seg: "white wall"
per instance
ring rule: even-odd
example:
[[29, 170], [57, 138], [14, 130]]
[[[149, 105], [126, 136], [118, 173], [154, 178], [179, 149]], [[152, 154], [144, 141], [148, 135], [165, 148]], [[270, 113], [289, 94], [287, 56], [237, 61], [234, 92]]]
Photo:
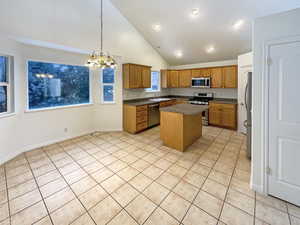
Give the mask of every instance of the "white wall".
[[[216, 89], [210, 88], [212, 89], [188, 88], [176, 88], [174, 89], [169, 89], [169, 94], [174, 95], [184, 95], [193, 96], [194, 93], [212, 92], [216, 98], [232, 98], [236, 99], [237, 97], [237, 89]], [[229, 60], [225, 61], [221, 61], [204, 63], [193, 64], [177, 66], [172, 66], [168, 68], [172, 69], [187, 69], [198, 68], [213, 67], [220, 66], [237, 65], [237, 60]]]
[[[254, 23], [253, 38], [254, 61], [253, 84], [253, 93], [252, 97], [253, 101], [253, 120], [252, 127], [253, 125], [252, 142], [252, 170], [253, 174], [252, 181], [252, 187], [259, 192], [266, 192], [266, 184], [264, 179], [265, 169], [265, 160], [267, 160], [264, 156], [264, 142], [268, 140], [264, 135], [264, 129], [265, 131], [264, 123], [266, 118], [263, 117], [264, 113], [264, 84], [265, 80], [264, 67], [265, 62], [264, 53], [264, 44], [268, 41], [287, 37], [291, 36], [300, 35], [300, 29], [295, 29], [295, 27], [299, 27], [300, 15], [300, 9], [295, 9], [295, 10], [256, 19]], [[295, 104], [294, 102], [290, 104]]]
[[[27, 99], [26, 93], [27, 89], [26, 81], [27, 75], [26, 64], [29, 59], [77, 65], [83, 65], [86, 57], [85, 55], [76, 54], [32, 46], [28, 46], [9, 40], [0, 38], [0, 52], [14, 56], [15, 92], [15, 97], [16, 101], [15, 106], [15, 115], [0, 118], [0, 141], [1, 145], [0, 150], [0, 164], [23, 151], [29, 150], [37, 147], [57, 141], [84, 134], [94, 131], [92, 105], [79, 107], [49, 110], [38, 112], [25, 112]], [[64, 128], [68, 128], [68, 132], [64, 132]]]
[[[5, 161], [22, 152], [36, 147], [63, 139], [84, 134], [97, 130], [122, 130], [122, 69], [121, 64], [129, 62], [150, 65], [156, 70], [167, 68], [167, 64], [156, 51], [108, 0], [104, 0], [105, 14], [105, 28], [104, 41], [105, 47], [112, 55], [116, 55], [119, 63], [116, 87], [116, 104], [108, 105], [99, 104], [100, 95], [97, 87], [99, 79], [98, 74], [93, 76], [93, 84], [94, 90], [93, 97], [95, 104], [91, 106], [79, 107], [32, 113], [24, 113], [26, 90], [25, 84], [26, 72], [25, 62], [27, 58], [71, 64], [83, 65], [88, 55], [78, 54], [74, 52], [88, 52], [99, 47], [99, 0], [84, 1], [80, 0], [55, 0], [47, 1], [29, 0], [25, 1], [15, 0], [1, 0], [0, 5], [0, 29], [1, 33], [0, 52], [15, 56], [16, 100], [16, 114], [9, 117], [0, 118], [0, 164]], [[8, 39], [7, 36], [17, 40], [24, 39], [34, 44], [56, 47], [73, 52], [66, 52], [41, 47], [27, 46]], [[65, 127], [69, 127], [69, 133], [64, 132]]]

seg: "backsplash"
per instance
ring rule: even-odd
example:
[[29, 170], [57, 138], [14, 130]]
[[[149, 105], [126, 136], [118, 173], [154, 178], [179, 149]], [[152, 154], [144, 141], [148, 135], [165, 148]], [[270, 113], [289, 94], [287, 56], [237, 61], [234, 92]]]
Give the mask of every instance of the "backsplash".
[[161, 92], [147, 92], [143, 89], [123, 89], [123, 100], [128, 100], [132, 99], [145, 98], [161, 96], [164, 96], [169, 95], [169, 89], [162, 89]]
[[212, 88], [208, 89], [194, 88], [172, 88], [173, 89], [169, 89], [169, 94], [172, 95], [189, 96], [193, 96], [195, 92], [196, 93], [214, 93], [214, 97], [217, 98], [226, 98], [237, 99], [238, 92], [237, 89], [216, 89]]
[[217, 89], [209, 88], [211, 89], [191, 88], [174, 88], [170, 89], [162, 89], [161, 92], [147, 92], [143, 89], [133, 89], [127, 90], [129, 89], [123, 89], [123, 100], [137, 99], [141, 98], [145, 98], [163, 96], [171, 95], [188, 96], [193, 96], [195, 92], [196, 93], [214, 93], [214, 97], [217, 98], [226, 98], [237, 99], [237, 89]]

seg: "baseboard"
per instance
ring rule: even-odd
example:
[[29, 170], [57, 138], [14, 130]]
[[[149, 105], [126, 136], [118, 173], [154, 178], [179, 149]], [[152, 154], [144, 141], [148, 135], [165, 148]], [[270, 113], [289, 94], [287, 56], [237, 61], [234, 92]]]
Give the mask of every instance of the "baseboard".
[[261, 194], [267, 195], [266, 194], [265, 192], [264, 194], [264, 189], [262, 185], [258, 185], [256, 184], [250, 183], [250, 188], [255, 191]]
[[21, 151], [16, 151], [0, 159], [0, 165], [1, 165], [9, 161], [19, 155], [23, 153], [31, 151], [35, 149], [60, 142], [74, 138], [82, 136], [96, 132], [96, 130], [92, 129], [92, 130], [81, 132], [80, 133], [75, 135], [71, 135], [67, 137], [60, 138], [51, 140], [44, 142], [36, 144], [30, 145], [23, 147]]
[[17, 156], [23, 152], [16, 151], [15, 152], [11, 152], [7, 155], [3, 157], [0, 158], [0, 166], [5, 163], [9, 161]]

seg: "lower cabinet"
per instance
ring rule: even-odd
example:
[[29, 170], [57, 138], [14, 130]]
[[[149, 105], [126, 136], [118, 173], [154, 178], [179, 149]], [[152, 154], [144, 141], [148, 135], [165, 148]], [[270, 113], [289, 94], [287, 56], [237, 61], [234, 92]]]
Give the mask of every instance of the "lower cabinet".
[[219, 103], [214, 103], [210, 102], [209, 105], [209, 124], [212, 125], [228, 128], [232, 129], [236, 129], [237, 127], [237, 105], [235, 104], [231, 104], [223, 103], [225, 104]]
[[160, 107], [164, 107], [171, 106], [177, 104], [177, 100], [175, 99], [173, 99], [168, 101], [162, 102], [159, 103]]
[[124, 104], [123, 107], [123, 129], [128, 132], [133, 134], [146, 129], [148, 128], [148, 105], [137, 106]]

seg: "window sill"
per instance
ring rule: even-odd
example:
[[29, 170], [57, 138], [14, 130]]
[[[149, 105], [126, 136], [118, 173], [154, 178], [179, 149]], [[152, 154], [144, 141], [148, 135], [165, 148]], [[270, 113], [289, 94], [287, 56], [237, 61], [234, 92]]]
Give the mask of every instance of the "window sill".
[[153, 91], [147, 91], [147, 90], [144, 92], [151, 93], [156, 93], [161, 92], [161, 90]]
[[63, 109], [75, 108], [82, 107], [92, 106], [94, 104], [92, 103], [88, 103], [84, 104], [73, 105], [63, 106], [51, 107], [47, 108], [33, 109], [29, 109], [25, 110], [25, 113], [31, 113], [38, 112], [49, 111]]
[[113, 105], [117, 103], [115, 102], [102, 102], [99, 104], [104, 105]]
[[14, 116], [16, 115], [15, 111], [14, 113], [4, 113], [0, 114], [0, 119], [3, 118]]

